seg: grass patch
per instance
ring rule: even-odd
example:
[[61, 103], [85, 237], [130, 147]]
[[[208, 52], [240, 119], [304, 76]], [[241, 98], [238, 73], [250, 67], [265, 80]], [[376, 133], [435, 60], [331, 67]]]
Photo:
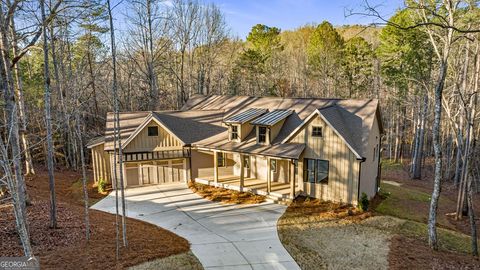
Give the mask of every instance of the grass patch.
[[211, 186], [193, 182], [189, 182], [188, 185], [191, 190], [206, 199], [216, 202], [228, 203], [235, 204], [257, 204], [261, 203], [265, 201], [265, 196], [258, 195], [248, 192], [242, 192], [221, 188]]
[[[431, 195], [421, 191], [403, 186], [396, 186], [384, 183], [382, 182], [380, 196], [384, 199], [374, 208], [375, 212], [382, 214], [423, 223], [426, 223], [429, 211]], [[454, 229], [453, 225], [449, 222], [445, 216], [439, 214], [437, 217], [439, 225], [446, 228], [450, 228]], [[439, 207], [443, 207], [447, 204], [456, 203], [445, 197], [440, 197], [439, 203]]]
[[[440, 249], [468, 254], [472, 253], [471, 252], [470, 245], [470, 237], [464, 234], [450, 230], [441, 228], [437, 228], [438, 240]], [[412, 221], [406, 221], [395, 231], [405, 236], [413, 238], [420, 239], [426, 243], [428, 243], [427, 232], [428, 232], [428, 228], [426, 224]]]
[[181, 270], [202, 270], [204, 269], [199, 261], [191, 251], [179, 254], [163, 258], [150, 261], [128, 268], [130, 270], [145, 270], [149, 269], [166, 270], [174, 269]]
[[398, 162], [394, 162], [396, 161], [392, 160], [384, 159], [386, 160], [382, 160], [381, 165], [382, 170], [399, 170], [403, 168], [403, 167], [402, 163]]

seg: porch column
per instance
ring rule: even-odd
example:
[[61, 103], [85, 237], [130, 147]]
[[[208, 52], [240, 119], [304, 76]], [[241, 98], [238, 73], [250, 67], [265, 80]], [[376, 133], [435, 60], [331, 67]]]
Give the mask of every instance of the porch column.
[[[295, 171], [294, 161], [292, 160], [288, 162], [289, 166], [289, 172], [290, 190], [290, 196], [292, 200], [294, 199], [295, 195]], [[292, 165], [293, 163], [293, 167]]]
[[216, 151], [212, 152], [214, 153], [213, 158], [214, 156], [214, 183], [217, 184], [218, 182], [218, 152]]
[[268, 156], [267, 158], [267, 192], [270, 193], [271, 191], [271, 160]]
[[244, 185], [244, 166], [245, 168], [244, 159], [244, 155], [242, 154], [240, 154], [240, 178], [239, 183], [240, 187], [240, 191], [243, 191]]

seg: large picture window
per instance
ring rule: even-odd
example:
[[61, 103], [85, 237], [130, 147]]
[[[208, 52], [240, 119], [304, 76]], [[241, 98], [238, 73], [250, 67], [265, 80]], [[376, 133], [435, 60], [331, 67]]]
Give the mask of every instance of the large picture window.
[[328, 183], [329, 161], [325, 160], [315, 159], [304, 159], [304, 182], [315, 183], [319, 183], [326, 184]]

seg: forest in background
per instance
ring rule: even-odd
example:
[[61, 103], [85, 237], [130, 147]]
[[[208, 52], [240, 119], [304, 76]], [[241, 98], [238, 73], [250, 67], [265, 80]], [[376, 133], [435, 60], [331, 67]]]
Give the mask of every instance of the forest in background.
[[[457, 216], [468, 215], [468, 197], [480, 189], [477, 139], [480, 131], [477, 111], [480, 64], [480, 13], [477, 1], [405, 1], [406, 8], [398, 11], [393, 17], [385, 19], [366, 1], [358, 11], [351, 11], [350, 16], [371, 16], [380, 20], [380, 26], [334, 26], [327, 21], [284, 31], [272, 25], [255, 24], [245, 40], [232, 37], [222, 11], [218, 6], [193, 0], [174, 0], [167, 5], [163, 1], [139, 0], [125, 2], [127, 13], [122, 15], [122, 30], [116, 32], [116, 83], [118, 91], [118, 107], [120, 111], [159, 110], [179, 109], [194, 94], [250, 95], [255, 96], [347, 98], [379, 98], [384, 128], [382, 157], [397, 162], [408, 161], [412, 179], [421, 179], [425, 160], [435, 157], [435, 185], [432, 195], [432, 202], [439, 198], [441, 182], [453, 184], [459, 191]], [[34, 174], [34, 165], [45, 165], [78, 169], [82, 168], [84, 144], [90, 139], [103, 134], [107, 112], [114, 110], [112, 60], [108, 7], [104, 1], [88, 0], [23, 1], [1, 0], [2, 94], [2, 167], [7, 178], [19, 178], [21, 173]], [[18, 128], [18, 150], [10, 140], [10, 133]], [[21, 155], [21, 165], [14, 162], [15, 152]]]

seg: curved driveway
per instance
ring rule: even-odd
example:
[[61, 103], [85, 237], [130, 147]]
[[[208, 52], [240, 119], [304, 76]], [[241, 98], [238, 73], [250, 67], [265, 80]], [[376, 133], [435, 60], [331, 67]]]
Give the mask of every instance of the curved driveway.
[[[278, 237], [276, 225], [278, 219], [287, 207], [271, 203], [264, 203], [257, 205], [236, 205], [215, 203], [202, 198], [190, 190], [185, 183], [180, 184], [160, 185], [126, 189], [127, 211], [127, 216], [154, 224], [171, 231], [189, 240], [193, 252], [201, 262], [205, 269], [300, 269], [281, 243]], [[92, 209], [115, 213], [115, 204], [114, 193], [112, 193], [93, 206]]]

